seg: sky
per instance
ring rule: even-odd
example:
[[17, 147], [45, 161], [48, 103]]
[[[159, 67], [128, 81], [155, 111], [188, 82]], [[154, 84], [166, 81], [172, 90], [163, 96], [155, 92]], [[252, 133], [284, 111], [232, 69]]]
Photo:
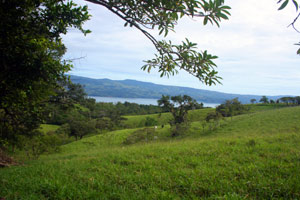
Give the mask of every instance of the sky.
[[[154, 70], [149, 73], [141, 70], [145, 60], [153, 59], [156, 50], [150, 41], [140, 32], [134, 28], [124, 27], [124, 21], [103, 7], [80, 0], [74, 0], [79, 5], [88, 5], [91, 18], [83, 27], [93, 32], [85, 36], [77, 30], [70, 29], [67, 35], [63, 36], [63, 41], [68, 50], [64, 59], [73, 60], [74, 67], [69, 74], [93, 78], [108, 78], [114, 80], [131, 79], [159, 84], [189, 87], [236, 94], [273, 95], [300, 95], [300, 56], [295, 53], [299, 46], [293, 44], [300, 42], [300, 34], [288, 25], [293, 21], [297, 14], [294, 6], [291, 2], [284, 10], [278, 11], [279, 6], [276, 0], [225, 0], [225, 4], [232, 8], [229, 20], [222, 21], [220, 29], [215, 25], [209, 25], [203, 26], [203, 19], [182, 18], [175, 28], [175, 33], [170, 33], [165, 39], [178, 44], [186, 38], [198, 44], [198, 51], [206, 50], [210, 53], [219, 57], [216, 61], [218, 74], [223, 78], [222, 83], [214, 86], [206, 86], [197, 79], [183, 71], [174, 76], [160, 78], [159, 73]], [[296, 25], [300, 28], [299, 20]], [[156, 36], [157, 32], [150, 32]]]

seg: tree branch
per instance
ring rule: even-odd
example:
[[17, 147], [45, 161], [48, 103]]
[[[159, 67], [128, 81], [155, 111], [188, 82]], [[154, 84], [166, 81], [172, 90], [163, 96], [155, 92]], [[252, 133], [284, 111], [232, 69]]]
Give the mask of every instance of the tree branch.
[[300, 33], [300, 32], [295, 26], [296, 21], [297, 21], [300, 16], [300, 13], [299, 13], [292, 23], [291, 23], [288, 27], [292, 26], [296, 32]]

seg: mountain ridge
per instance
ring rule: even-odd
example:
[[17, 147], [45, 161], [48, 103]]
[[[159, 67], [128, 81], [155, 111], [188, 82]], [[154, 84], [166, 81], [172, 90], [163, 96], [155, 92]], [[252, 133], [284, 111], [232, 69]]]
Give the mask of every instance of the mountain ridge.
[[[190, 87], [172, 86], [164, 85], [130, 79], [120, 80], [113, 80], [105, 78], [103, 79], [96, 79], [79, 76], [71, 75], [70, 78], [72, 82], [80, 84], [84, 86], [86, 93], [90, 96], [112, 97], [131, 98], [148, 98], [159, 99], [163, 95], [168, 95], [172, 96], [185, 94], [190, 96], [199, 101], [209, 103], [222, 103], [226, 100], [235, 98], [237, 97], [243, 103], [250, 103], [250, 99], [256, 99], [257, 103], [260, 99], [262, 95], [255, 95], [233, 94], [201, 89], [191, 88]], [[270, 99], [276, 100], [284, 96], [282, 95], [275, 96], [266, 96]]]

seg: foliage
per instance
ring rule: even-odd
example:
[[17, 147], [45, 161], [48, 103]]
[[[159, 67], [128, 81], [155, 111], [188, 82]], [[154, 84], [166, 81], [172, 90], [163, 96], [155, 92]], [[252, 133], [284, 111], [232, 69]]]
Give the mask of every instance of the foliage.
[[290, 104], [291, 105], [300, 105], [300, 96], [295, 96], [297, 97], [283, 97], [279, 99], [278, 98], [279, 102], [280, 102], [284, 103], [288, 105]]
[[195, 109], [201, 107], [196, 101], [189, 96], [186, 95], [182, 96], [173, 96], [171, 97], [162, 95], [162, 98], [158, 100], [158, 105], [161, 106], [164, 111], [168, 111], [172, 113], [173, 118], [170, 122], [171, 126], [175, 127], [173, 131], [173, 136], [177, 136], [183, 129], [187, 129], [188, 125], [187, 124], [187, 115], [189, 110]]
[[168, 111], [172, 113], [173, 119], [171, 123], [178, 124], [185, 122], [189, 110], [193, 110], [194, 109], [199, 108], [199, 104], [193, 99], [189, 96], [185, 95], [181, 96], [171, 96], [173, 97], [163, 95], [161, 99], [158, 100], [158, 105], [162, 107], [164, 111]]
[[216, 112], [220, 113], [223, 117], [231, 117], [237, 115], [243, 114], [244, 113], [248, 110], [247, 107], [242, 104], [238, 100], [238, 98], [235, 98], [231, 100], [227, 100], [224, 104], [219, 105], [216, 109]]
[[1, 62], [0, 85], [0, 110], [1, 116], [0, 125], [1, 129], [0, 138], [11, 141], [16, 141], [18, 135], [33, 135], [34, 131], [42, 121], [42, 116], [41, 111], [43, 107], [42, 105], [53, 92], [54, 89], [58, 87], [57, 82], [64, 79], [64, 73], [71, 69], [71, 63], [62, 59], [66, 49], [62, 42], [61, 35], [67, 33], [67, 29], [71, 27], [77, 28], [85, 34], [90, 31], [82, 29], [83, 24], [89, 17], [86, 6], [78, 6], [71, 1], [55, 0], [21, 0], [0, 1], [0, 58]]
[[135, 144], [139, 142], [148, 142], [154, 140], [156, 136], [154, 135], [155, 133], [155, 129], [153, 128], [146, 128], [142, 129], [139, 129], [135, 131], [131, 134], [124, 140], [123, 144], [128, 145]]
[[205, 120], [207, 121], [205, 122], [216, 121], [217, 121], [223, 118], [223, 117], [220, 112], [212, 112], [208, 113]]
[[154, 118], [150, 117], [146, 117], [145, 126], [153, 126], [158, 124], [158, 121]]
[[158, 52], [154, 59], [145, 61], [147, 63], [141, 68], [150, 72], [152, 68], [157, 68], [161, 75], [162, 76], [168, 76], [173, 75], [178, 72], [179, 69], [184, 70], [196, 77], [202, 82], [209, 85], [219, 83], [220, 78], [215, 70], [216, 64], [212, 61], [218, 57], [210, 54], [206, 51], [200, 52], [195, 51], [197, 45], [187, 39], [179, 45], [175, 45], [170, 41], [163, 40], [159, 41], [146, 30], [151, 29], [158, 30], [159, 35], [164, 35], [165, 38], [170, 31], [174, 31], [174, 28], [180, 18], [187, 16], [193, 18], [203, 18], [203, 24], [205, 25], [209, 22], [218, 26], [220, 21], [223, 19], [228, 19], [230, 6], [224, 5], [224, 0], [205, 1], [207, 0], [179, 0], [167, 1], [163, 0], [153, 1], [145, 1], [147, 0], [137, 1], [132, 0], [126, 1], [100, 0], [86, 0], [88, 1], [103, 6], [118, 16], [125, 21], [125, 26], [134, 27], [143, 33], [154, 45]]
[[87, 95], [84, 90], [83, 86], [77, 83], [73, 83], [69, 80], [62, 80], [58, 82], [59, 86], [61, 86], [55, 89], [55, 93], [51, 96], [49, 102], [52, 103], [59, 104], [59, 106], [63, 106], [63, 107], [67, 108], [70, 106], [71, 106], [76, 103], [83, 103], [85, 100], [87, 96]]
[[25, 151], [28, 158], [34, 158], [34, 159], [38, 158], [41, 154], [46, 153], [52, 153], [57, 152], [60, 150], [60, 146], [65, 143], [62, 143], [63, 139], [64, 138], [59, 135], [57, 135], [54, 131], [50, 131], [46, 133], [41, 133], [40, 131], [36, 130], [35, 131], [35, 135], [30, 138], [22, 136], [20, 136], [18, 145], [21, 150]]
[[96, 131], [95, 129], [96, 123], [95, 125], [95, 121], [89, 120], [91, 121], [86, 121], [80, 120], [74, 119], [76, 120], [73, 120], [69, 123], [70, 131], [69, 135], [72, 136], [73, 136], [77, 139], [82, 139], [84, 135], [90, 134]]
[[213, 129], [217, 129], [218, 126], [220, 126], [220, 120], [224, 118], [223, 117], [221, 113], [216, 111], [214, 112], [212, 112], [208, 113], [205, 119], [206, 123], [203, 123], [203, 131], [205, 127], [208, 123], [209, 127], [209, 131], [212, 131]]
[[266, 96], [262, 96], [259, 102], [266, 104], [270, 102], [269, 101], [267, 97]]
[[253, 105], [256, 101], [256, 99], [251, 99], [250, 101]]
[[[293, 21], [289, 26], [292, 26], [299, 34], [300, 32], [295, 26], [295, 24], [300, 16], [299, 8], [299, 4], [298, 1], [294, 0], [280, 0], [276, 3], [281, 4], [278, 10], [282, 10], [283, 9], [287, 6], [290, 1], [292, 2], [296, 9], [296, 11], [297, 15]], [[298, 55], [300, 55], [300, 47], [297, 52]], [[300, 46], [300, 42], [299, 42], [294, 45], [296, 45]]]
[[113, 130], [114, 126], [114, 125], [111, 119], [107, 117], [104, 117], [97, 119], [96, 124], [96, 128], [102, 130]]

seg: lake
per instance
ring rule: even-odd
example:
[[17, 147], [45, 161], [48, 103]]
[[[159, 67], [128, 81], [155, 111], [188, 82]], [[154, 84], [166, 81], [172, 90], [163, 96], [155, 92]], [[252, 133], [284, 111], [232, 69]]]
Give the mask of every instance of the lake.
[[[96, 101], [97, 102], [115, 103], [121, 102], [122, 103], [127, 102], [140, 104], [149, 105], [157, 105], [157, 101], [158, 99], [140, 98], [130, 98], [112, 97], [105, 97], [93, 96], [89, 96], [90, 98], [94, 98]], [[218, 103], [208, 103], [202, 102], [203, 103], [205, 107], [215, 107], [219, 105]], [[200, 103], [202, 103], [201, 102], [197, 102]]]

